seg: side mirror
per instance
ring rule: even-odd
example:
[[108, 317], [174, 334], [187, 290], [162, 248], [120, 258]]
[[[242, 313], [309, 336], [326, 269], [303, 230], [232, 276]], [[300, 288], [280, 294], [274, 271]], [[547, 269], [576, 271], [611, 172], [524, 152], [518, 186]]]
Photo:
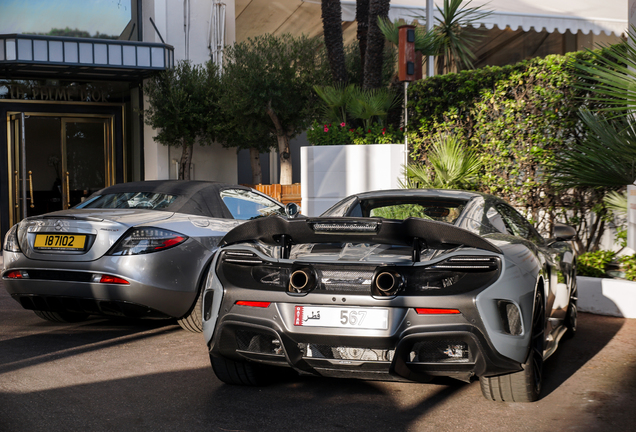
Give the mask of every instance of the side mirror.
[[577, 235], [576, 231], [573, 227], [566, 225], [558, 223], [554, 225], [553, 236], [556, 241], [570, 241], [574, 239]]
[[300, 212], [300, 208], [296, 203], [290, 202], [285, 207], [285, 212], [288, 218], [295, 218]]

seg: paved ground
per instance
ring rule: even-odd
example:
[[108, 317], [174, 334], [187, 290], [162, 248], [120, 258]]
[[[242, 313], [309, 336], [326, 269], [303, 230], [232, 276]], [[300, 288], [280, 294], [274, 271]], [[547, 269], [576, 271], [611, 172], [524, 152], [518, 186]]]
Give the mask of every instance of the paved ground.
[[557, 353], [547, 361], [544, 396], [538, 403], [526, 404], [492, 403], [482, 398], [478, 381], [468, 384], [444, 381], [433, 384], [409, 384], [309, 378], [302, 378], [263, 388], [244, 388], [224, 385], [213, 376], [201, 335], [186, 333], [173, 323], [121, 321], [94, 319], [80, 324], [58, 325], [43, 321], [10, 299], [0, 284], [0, 431], [359, 431], [587, 431], [636, 431], [636, 321], [582, 313], [578, 336], [565, 342]]

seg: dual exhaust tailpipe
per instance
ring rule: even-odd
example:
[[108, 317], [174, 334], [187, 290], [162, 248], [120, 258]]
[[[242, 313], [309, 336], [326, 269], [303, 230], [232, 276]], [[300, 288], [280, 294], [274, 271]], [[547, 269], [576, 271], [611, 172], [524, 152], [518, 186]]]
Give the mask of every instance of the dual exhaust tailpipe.
[[[394, 296], [405, 286], [405, 280], [403, 275], [391, 269], [378, 269], [374, 275], [371, 285], [372, 295], [378, 297], [387, 297]], [[316, 271], [310, 267], [305, 266], [292, 268], [287, 289], [288, 293], [293, 294], [306, 294], [316, 288], [317, 282]]]
[[383, 270], [379, 269], [374, 276], [372, 284], [373, 295], [383, 297], [396, 295], [399, 290], [404, 286], [404, 278], [399, 272], [388, 270]]
[[299, 268], [293, 269], [289, 279], [288, 292], [294, 294], [305, 294], [314, 289], [316, 285], [316, 276], [315, 272], [312, 268], [308, 267], [303, 267]]

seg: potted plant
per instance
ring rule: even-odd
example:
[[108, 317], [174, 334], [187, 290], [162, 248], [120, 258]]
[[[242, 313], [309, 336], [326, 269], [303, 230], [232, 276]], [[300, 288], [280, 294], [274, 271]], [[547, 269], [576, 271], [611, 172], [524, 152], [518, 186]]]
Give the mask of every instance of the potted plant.
[[401, 101], [398, 95], [387, 89], [363, 90], [353, 85], [331, 87], [313, 87], [324, 102], [321, 119], [313, 122], [311, 129], [307, 133], [307, 137], [312, 146], [301, 148], [301, 193], [303, 213], [312, 216], [318, 215], [346, 196], [356, 193], [372, 190], [398, 188], [405, 160], [404, 131], [387, 121], [388, 113], [399, 105]]

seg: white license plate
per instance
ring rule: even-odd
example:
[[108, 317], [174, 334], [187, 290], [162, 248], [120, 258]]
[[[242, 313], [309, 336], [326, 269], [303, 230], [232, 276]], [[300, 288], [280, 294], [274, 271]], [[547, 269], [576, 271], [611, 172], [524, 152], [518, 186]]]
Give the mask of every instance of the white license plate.
[[319, 327], [354, 328], [386, 330], [388, 327], [388, 309], [376, 308], [352, 308], [321, 306], [307, 306], [295, 305], [294, 326]]

